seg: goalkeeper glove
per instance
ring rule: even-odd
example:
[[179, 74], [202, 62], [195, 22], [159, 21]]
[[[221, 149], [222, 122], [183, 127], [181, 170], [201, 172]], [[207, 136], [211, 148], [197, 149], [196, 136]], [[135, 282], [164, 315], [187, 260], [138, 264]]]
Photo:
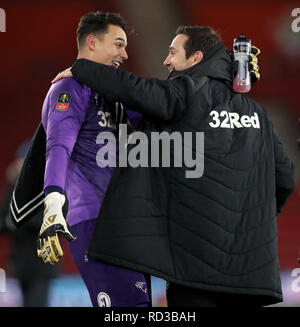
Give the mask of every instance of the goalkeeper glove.
[[249, 56], [249, 73], [250, 71], [251, 84], [253, 84], [260, 80], [260, 76], [258, 63], [258, 59], [257, 57], [260, 53], [260, 49], [254, 46], [252, 46], [251, 49], [251, 53]]
[[63, 255], [63, 251], [61, 247], [59, 242], [58, 233], [62, 233], [67, 239], [67, 240], [72, 241], [76, 239], [76, 235], [72, 231], [65, 219], [62, 212], [62, 208], [64, 204], [65, 200], [65, 196], [57, 192], [52, 192], [46, 196], [45, 200], [45, 204], [44, 215], [43, 223], [40, 230], [37, 242], [37, 251], [38, 257], [42, 258], [45, 263], [49, 263], [53, 264], [59, 261], [59, 260]]

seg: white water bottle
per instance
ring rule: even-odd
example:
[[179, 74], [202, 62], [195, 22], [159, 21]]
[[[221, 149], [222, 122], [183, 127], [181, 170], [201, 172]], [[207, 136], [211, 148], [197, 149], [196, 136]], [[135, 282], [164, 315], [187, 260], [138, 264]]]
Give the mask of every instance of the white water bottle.
[[249, 61], [249, 56], [251, 53], [251, 41], [248, 37], [247, 39], [243, 33], [237, 38], [235, 38], [233, 43], [234, 59], [234, 63], [237, 67], [237, 71], [234, 77], [233, 86], [234, 91], [240, 93], [246, 93], [250, 91], [251, 87], [250, 73], [248, 65]]

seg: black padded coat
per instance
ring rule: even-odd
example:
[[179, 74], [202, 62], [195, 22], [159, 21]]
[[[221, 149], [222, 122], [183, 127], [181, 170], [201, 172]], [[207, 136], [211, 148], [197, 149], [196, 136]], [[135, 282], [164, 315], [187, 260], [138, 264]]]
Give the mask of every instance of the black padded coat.
[[[196, 178], [187, 178], [186, 172], [193, 169], [183, 163], [182, 167], [141, 167], [115, 168], [98, 220], [88, 255], [94, 258], [154, 275], [172, 282], [195, 288], [220, 292], [260, 295], [265, 298], [264, 305], [282, 301], [282, 294], [277, 246], [277, 216], [295, 187], [295, 172], [293, 163], [288, 159], [283, 146], [276, 134], [265, 109], [247, 95], [235, 93], [230, 86], [232, 82], [232, 60], [225, 46], [219, 45], [214, 47], [203, 61], [183, 72], [174, 71], [167, 80], [145, 79], [124, 71], [118, 71], [113, 68], [82, 59], [77, 60], [72, 68], [73, 75], [79, 81], [96, 90], [110, 101], [121, 101], [126, 107], [143, 113], [147, 118], [140, 129], [150, 138], [152, 132], [178, 132], [183, 136], [186, 131], [193, 134], [193, 144], [189, 143], [181, 149], [191, 149], [194, 157], [204, 158], [203, 174]], [[196, 132], [204, 132], [204, 151], [196, 142]], [[171, 164], [174, 157], [174, 144], [171, 148]]]

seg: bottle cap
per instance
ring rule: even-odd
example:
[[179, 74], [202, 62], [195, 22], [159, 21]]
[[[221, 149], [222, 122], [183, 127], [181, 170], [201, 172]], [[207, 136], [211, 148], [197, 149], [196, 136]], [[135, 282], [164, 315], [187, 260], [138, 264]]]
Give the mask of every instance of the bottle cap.
[[246, 37], [242, 32], [238, 38], [234, 39], [234, 42], [250, 42], [251, 44], [251, 40], [248, 38], [246, 38]]

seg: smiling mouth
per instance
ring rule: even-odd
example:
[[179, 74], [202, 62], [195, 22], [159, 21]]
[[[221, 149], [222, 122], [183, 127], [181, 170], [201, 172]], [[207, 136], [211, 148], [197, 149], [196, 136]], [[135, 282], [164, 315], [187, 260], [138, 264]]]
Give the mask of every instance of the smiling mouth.
[[120, 66], [122, 62], [118, 61], [113, 61], [112, 64], [117, 70]]

